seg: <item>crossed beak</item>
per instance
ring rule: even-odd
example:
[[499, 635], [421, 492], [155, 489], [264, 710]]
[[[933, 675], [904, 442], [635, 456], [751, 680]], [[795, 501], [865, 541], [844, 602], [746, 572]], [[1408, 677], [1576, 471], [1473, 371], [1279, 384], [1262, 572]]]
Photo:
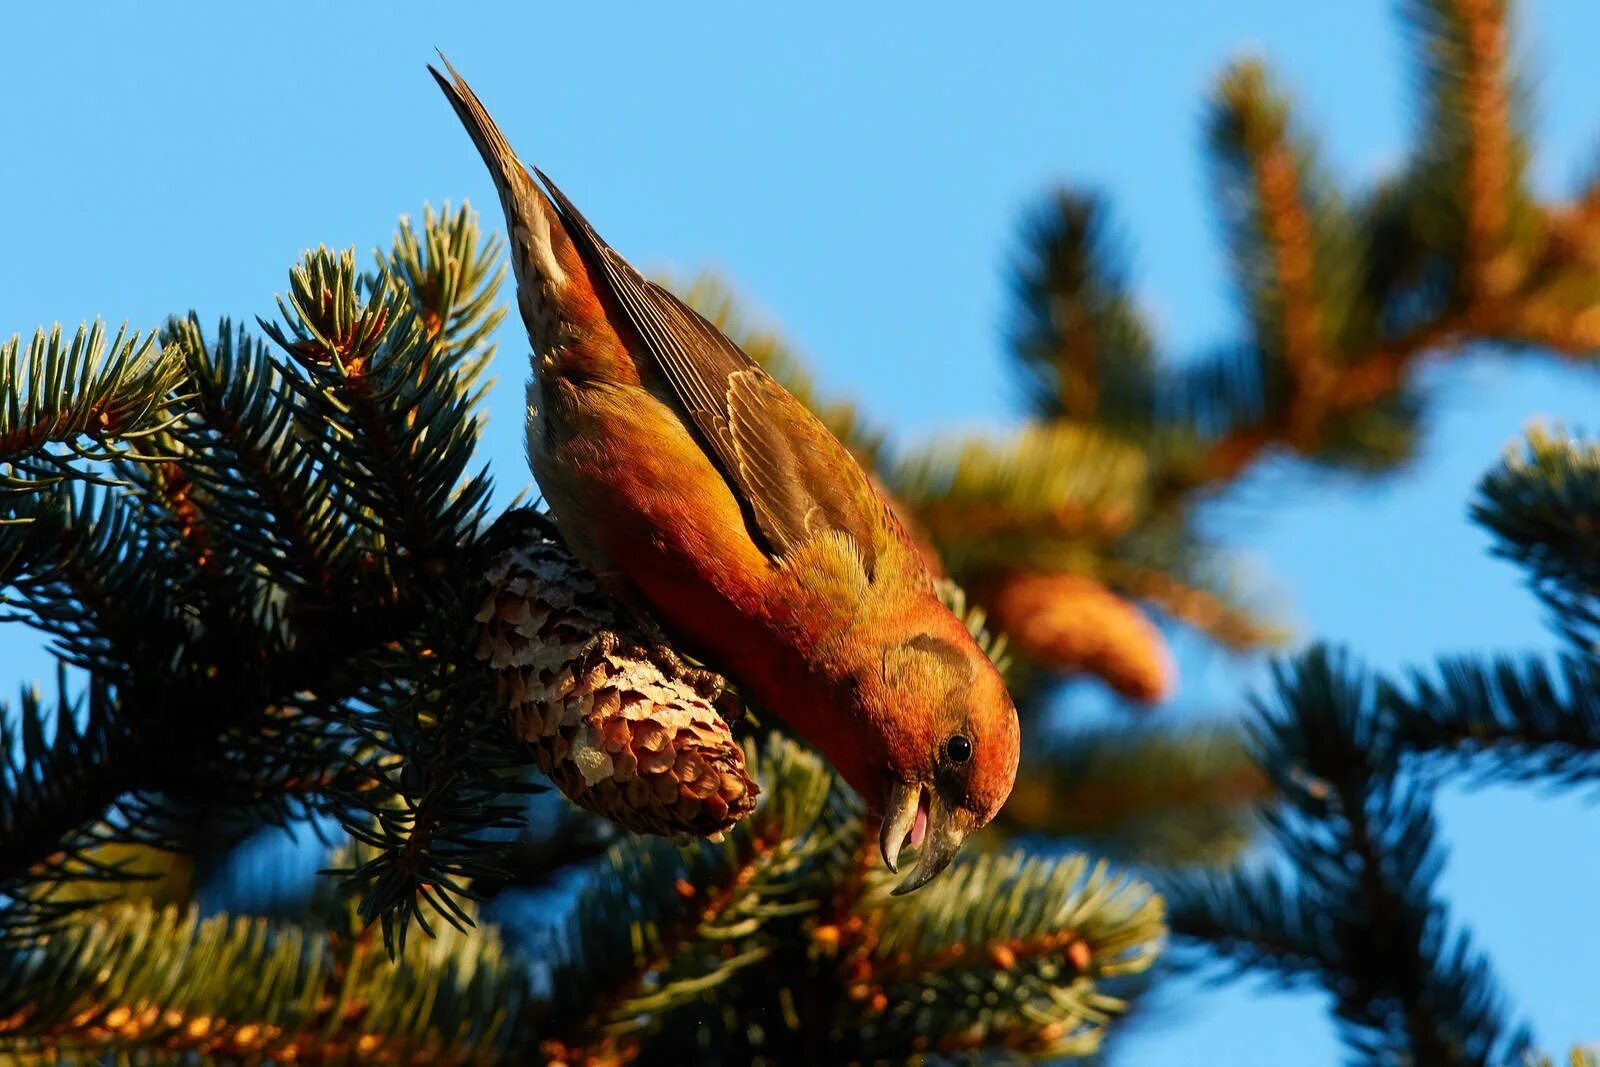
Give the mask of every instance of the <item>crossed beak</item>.
[[921, 783], [896, 783], [891, 787], [884, 808], [884, 816], [880, 834], [880, 846], [886, 867], [898, 874], [900, 853], [907, 841], [918, 850], [915, 866], [907, 878], [892, 891], [893, 895], [904, 895], [919, 889], [947, 867], [974, 826], [974, 818], [963, 809], [948, 804], [936, 789]]

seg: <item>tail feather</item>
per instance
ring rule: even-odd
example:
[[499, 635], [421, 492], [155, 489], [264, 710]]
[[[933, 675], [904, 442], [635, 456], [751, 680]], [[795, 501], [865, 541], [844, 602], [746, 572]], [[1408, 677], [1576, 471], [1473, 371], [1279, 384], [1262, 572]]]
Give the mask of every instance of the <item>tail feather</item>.
[[486, 164], [501, 199], [512, 244], [511, 256], [518, 283], [519, 309], [536, 348], [544, 350], [555, 333], [559, 303], [558, 294], [567, 279], [554, 248], [555, 228], [559, 226], [554, 208], [469, 84], [440, 52], [440, 59], [450, 77], [429, 64], [428, 69], [444, 92]]
[[439, 58], [449, 73], [448, 78], [431, 64], [427, 68], [441, 88], [468, 132], [504, 197], [509, 187], [532, 184], [526, 169], [518, 158], [500, 129], [469, 84], [441, 53]]

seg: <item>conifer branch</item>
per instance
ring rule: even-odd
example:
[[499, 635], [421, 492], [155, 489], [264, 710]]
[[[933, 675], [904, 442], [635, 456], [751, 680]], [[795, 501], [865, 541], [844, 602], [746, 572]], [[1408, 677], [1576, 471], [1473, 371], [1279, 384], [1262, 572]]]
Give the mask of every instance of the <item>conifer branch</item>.
[[320, 478], [310, 456], [299, 445], [292, 393], [282, 367], [270, 358], [264, 345], [225, 320], [219, 324], [214, 344], [208, 345], [196, 316], [170, 321], [163, 336], [182, 355], [192, 387], [194, 415], [176, 431], [191, 456], [205, 459], [190, 464], [190, 475], [203, 488], [218, 527], [235, 541], [240, 557], [271, 569], [275, 580], [296, 587], [300, 597], [325, 598], [332, 595], [342, 563], [338, 557], [356, 547], [346, 539], [331, 498], [337, 491], [328, 479]]
[[1017, 563], [1013, 549], [1020, 546], [1059, 544], [1060, 536], [1108, 537], [1127, 530], [1138, 520], [1143, 508], [1147, 463], [1141, 451], [1090, 428], [1057, 423], [1028, 428], [1008, 442], [977, 438], [938, 443], [903, 457], [885, 477], [889, 489], [929, 534], [943, 557], [956, 568], [989, 555]]
[[[507, 310], [496, 299], [506, 272], [501, 256], [503, 241], [496, 233], [484, 238], [478, 229], [476, 217], [467, 204], [454, 212], [447, 201], [439, 214], [426, 205], [420, 234], [408, 218], [402, 218], [386, 261], [390, 270], [404, 283], [427, 338], [441, 349], [469, 389], [477, 384], [492, 358], [495, 349], [489, 339], [504, 318]], [[424, 359], [419, 366], [419, 375], [425, 377], [431, 361]]]
[[833, 793], [834, 781], [817, 758], [775, 736], [765, 745], [757, 772], [766, 787], [756, 812], [730, 830], [723, 842], [700, 840], [680, 851], [658, 839], [636, 838], [615, 845], [602, 871], [579, 899], [574, 935], [565, 943], [556, 976], [555, 1038], [588, 1056], [619, 1055], [637, 1033], [661, 1026], [663, 1017], [764, 958], [771, 951], [765, 920], [809, 910], [849, 812]]
[[[350, 257], [315, 256], [294, 278], [301, 316], [279, 339], [301, 344], [296, 369], [231, 331], [209, 348], [192, 319], [169, 324], [166, 347], [162, 398], [182, 387], [171, 417], [150, 432], [161, 444], [160, 462], [108, 452], [114, 485], [96, 488], [97, 473], [20, 498], [23, 523], [0, 526], [6, 606], [55, 640], [62, 661], [87, 669], [100, 714], [82, 745], [60, 731], [61, 758], [42, 767], [74, 785], [72, 804], [15, 776], [0, 776], [0, 834], [7, 838], [0, 876], [21, 901], [70, 872], [50, 856], [75, 856], [119, 806], [118, 832], [156, 833], [176, 809], [195, 803], [280, 819], [313, 807], [357, 820], [379, 816], [405, 806], [403, 862], [367, 866], [370, 915], [410, 915], [395, 898], [422, 899], [459, 922], [463, 913], [447, 894], [479, 871], [476, 832], [509, 818], [496, 798], [516, 790], [498, 718], [473, 715], [487, 706], [488, 681], [474, 663], [470, 599], [485, 562], [478, 554], [487, 479], [463, 477], [477, 431], [470, 410], [491, 324], [492, 253], [478, 251], [472, 217], [463, 211], [417, 235], [403, 228], [394, 274], [359, 277]], [[417, 325], [425, 312], [439, 321], [431, 336]], [[498, 745], [469, 740], [491, 726]], [[398, 758], [414, 779], [396, 778]]]
[[1469, 284], [1473, 290], [1491, 297], [1508, 288], [1514, 274], [1495, 259], [1505, 242], [1511, 220], [1508, 202], [1520, 183], [1521, 169], [1512, 133], [1511, 88], [1507, 77], [1509, 36], [1504, 0], [1456, 0], [1455, 7], [1461, 20], [1465, 46], [1464, 113], [1470, 129], [1467, 180], [1467, 245]]
[[[1579, 1046], [1571, 1049], [1564, 1061], [1567, 1067], [1600, 1067], [1600, 1049]], [[1547, 1054], [1540, 1054], [1537, 1059], [1531, 1061], [1535, 1067], [1556, 1067], [1557, 1061]]]
[[177, 361], [157, 345], [154, 334], [129, 333], [124, 325], [108, 343], [104, 325], [97, 320], [92, 326], [80, 326], [70, 342], [64, 341], [60, 327], [36, 331], [25, 351], [17, 334], [0, 346], [0, 492], [17, 487], [19, 475], [48, 473], [70, 458], [104, 459], [126, 444], [166, 427], [173, 416], [166, 410], [182, 371]]
[[[1345, 365], [1328, 388], [1321, 408], [1327, 419], [1352, 416], [1402, 393], [1417, 363], [1430, 356], [1456, 354], [1475, 340], [1523, 341], [1519, 328], [1502, 307], [1470, 308], [1424, 324], [1397, 339], [1374, 346]], [[1238, 425], [1212, 441], [1199, 459], [1189, 459], [1167, 471], [1156, 496], [1160, 501], [1208, 487], [1215, 488], [1236, 481], [1276, 446], [1320, 439], [1315, 435], [1298, 435], [1286, 412], [1269, 410], [1256, 421]], [[1575, 354], [1587, 363], [1598, 346], [1587, 341], [1574, 347]], [[1600, 305], [1586, 303], [1578, 313]]]
[[1328, 268], [1318, 262], [1319, 249], [1308, 202], [1314, 191], [1307, 188], [1306, 148], [1290, 143], [1287, 102], [1270, 88], [1261, 64], [1248, 62], [1234, 66], [1221, 80], [1210, 138], [1225, 180], [1238, 183], [1224, 192], [1224, 210], [1232, 213], [1234, 253], [1240, 264], [1242, 293], [1253, 306], [1261, 346], [1280, 360], [1291, 381], [1291, 403], [1314, 407], [1329, 382], [1327, 309], [1317, 283]]
[[1267, 813], [1268, 830], [1298, 875], [1292, 887], [1262, 874], [1195, 876], [1170, 885], [1175, 931], [1183, 936], [1220, 938], [1212, 946], [1247, 966], [1261, 961], [1292, 975], [1313, 974], [1334, 997], [1351, 1050], [1374, 1062], [1393, 1057], [1423, 1063], [1496, 1064], [1527, 1049], [1527, 1035], [1510, 1024], [1487, 960], [1462, 933], [1448, 934], [1446, 912], [1434, 889], [1442, 862], [1428, 790], [1402, 773], [1402, 749], [1392, 713], [1374, 682], [1338, 652], [1318, 646], [1275, 672], [1275, 702], [1258, 706], [1257, 762], [1269, 776], [1281, 802]]
[[1042, 745], [1023, 763], [1012, 796], [998, 818], [1007, 832], [1070, 838], [1102, 854], [1129, 861], [1173, 866], [1227, 864], [1253, 839], [1257, 809], [1271, 801], [1273, 790], [1235, 730], [1221, 726], [1202, 725], [1184, 728], [1120, 727], [1081, 731]]
[[358, 725], [365, 743], [353, 759], [342, 796], [330, 790], [331, 807], [342, 813], [346, 830], [364, 845], [361, 863], [329, 871], [362, 892], [358, 913], [364, 922], [379, 922], [390, 956], [400, 956], [413, 921], [427, 936], [435, 936], [430, 914], [463, 931], [473, 923], [467, 901], [477, 899], [476, 880], [497, 875], [504, 831], [522, 826], [521, 796], [537, 789], [522, 782], [526, 758], [513, 743], [487, 678], [474, 657], [473, 593], [466, 592], [454, 606], [442, 604], [403, 641], [377, 652], [359, 703], [382, 712], [381, 724]]
[[1413, 671], [1407, 689], [1393, 691], [1389, 698], [1399, 710], [1400, 741], [1410, 750], [1463, 763], [1482, 780], [1517, 779], [1583, 786], [1592, 784], [1600, 770], [1600, 663], [1592, 656], [1568, 654], [1549, 664], [1535, 659], [1503, 656], [1487, 661], [1463, 657], [1442, 660], [1433, 676]]
[[1143, 884], [1119, 877], [1081, 857], [1052, 861], [1015, 856], [987, 856], [961, 866], [922, 896], [904, 899], [867, 895], [858, 906], [868, 914], [883, 910], [869, 953], [856, 955], [851, 999], [862, 1013], [857, 1022], [869, 1054], [894, 1057], [930, 1052], [949, 1054], [971, 1049], [1014, 1050], [1036, 1056], [1082, 1055], [1096, 1048], [1111, 1017], [1125, 1005], [1102, 987], [1143, 972], [1153, 961], [1165, 931], [1163, 903]]
[[25, 522], [0, 529], [0, 556], [13, 562], [13, 573], [4, 575], [10, 590], [0, 586], [0, 606], [16, 609], [15, 617], [54, 640], [54, 650], [63, 662], [87, 670], [106, 682], [127, 686], [134, 682], [133, 663], [148, 663], [154, 650], [163, 650], [185, 640], [187, 627], [166, 592], [180, 580], [175, 562], [150, 535], [130, 494], [116, 487], [104, 488], [91, 484], [58, 484], [26, 497], [17, 513]]
[[1501, 301], [1515, 291], [1530, 265], [1526, 253], [1529, 226], [1536, 226], [1523, 186], [1527, 151], [1516, 111], [1516, 83], [1512, 68], [1507, 0], [1410, 0], [1405, 13], [1414, 28], [1423, 90], [1421, 168], [1442, 201], [1454, 208], [1461, 259], [1461, 294], [1468, 303]]
[[1048, 199], [1025, 223], [1022, 249], [1013, 268], [1014, 320], [1009, 329], [1010, 349], [1027, 378], [1028, 404], [1039, 419], [1067, 418], [1138, 429], [1152, 418], [1154, 346], [1149, 330], [1132, 297], [1123, 264], [1124, 254], [1110, 230], [1108, 206], [1095, 197], [1063, 191]]
[[1282, 983], [1297, 984], [1318, 979], [1328, 966], [1328, 943], [1336, 936], [1316, 900], [1301, 892], [1289, 877], [1273, 870], [1236, 867], [1224, 870], [1179, 871], [1161, 880], [1162, 891], [1169, 903], [1169, 917], [1173, 931], [1180, 937], [1199, 941], [1223, 965], [1240, 974], [1252, 969], [1267, 969]]
[[521, 1029], [531, 994], [518, 962], [489, 934], [447, 936], [422, 943], [393, 965], [377, 955], [366, 937], [346, 931], [325, 931], [224, 916], [201, 920], [195, 911], [130, 904], [87, 914], [40, 944], [10, 952], [0, 968], [0, 1050], [18, 1057], [196, 1056], [319, 1063], [525, 1063], [528, 1035]]
[[287, 325], [262, 323], [269, 336], [294, 358], [306, 376], [289, 379], [323, 428], [309, 440], [324, 468], [349, 470], [344, 483], [360, 509], [346, 518], [360, 526], [375, 524], [416, 562], [444, 553], [481, 522], [489, 484], [484, 474], [463, 479], [477, 435], [472, 386], [477, 373], [472, 360], [434, 360], [438, 338], [429, 336], [403, 285], [383, 266], [376, 275], [358, 275], [352, 250], [336, 256], [324, 249], [310, 254], [291, 274], [291, 294], [279, 302]]
[[107, 768], [125, 765], [137, 743], [121, 726], [105, 686], [95, 686], [78, 702], [68, 698], [63, 677], [56, 700], [49, 709], [36, 691], [26, 690], [15, 707], [0, 707], [0, 857], [0, 895], [9, 903], [0, 913], [0, 945], [32, 940], [81, 906], [82, 899], [63, 901], [60, 889], [79, 880], [97, 884], [101, 892], [112, 892], [106, 885], [121, 878], [120, 872], [93, 861], [89, 850], [115, 832], [104, 820], [121, 793], [121, 785]]
[[[580, 898], [575, 938], [564, 943], [552, 986], [559, 993], [543, 1055], [564, 1062], [609, 1062], [692, 1056], [709, 1063], [815, 1063], [874, 1056], [895, 1059], [937, 1049], [1021, 1049], [1051, 1056], [1091, 1047], [1122, 1004], [1113, 990], [1150, 964], [1161, 940], [1160, 903], [1147, 889], [1081, 857], [1044, 861], [1015, 854], [958, 866], [917, 899], [891, 898], [859, 805], [814, 758], [789, 741], [771, 738], [750, 763], [763, 784], [762, 805], [721, 843], [700, 841], [678, 853], [649, 838], [621, 842]], [[993, 1009], [995, 991], [1003, 1004], [1019, 989], [1025, 998], [1014, 1011]]]
[[1483, 477], [1470, 514], [1496, 538], [1494, 552], [1526, 568], [1532, 588], [1551, 609], [1557, 623], [1575, 647], [1592, 654], [1600, 637], [1600, 554], [1595, 550], [1596, 531], [1600, 529], [1600, 444], [1578, 439], [1556, 428], [1534, 427], [1528, 432], [1526, 441], [1508, 451], [1502, 463]]
[[[1417, 403], [1406, 389], [1416, 363], [1431, 355], [1447, 355], [1479, 342], [1544, 346], [1588, 363], [1600, 347], [1600, 266], [1591, 253], [1585, 201], [1570, 209], [1535, 205], [1524, 189], [1526, 158], [1515, 75], [1510, 71], [1507, 5], [1497, 0], [1416, 0], [1407, 7], [1423, 77], [1423, 142], [1411, 172], [1377, 191], [1363, 213], [1341, 216], [1328, 182], [1307, 169], [1309, 148], [1288, 148], [1284, 107], [1253, 64], [1237, 68], [1222, 81], [1223, 107], [1212, 129], [1223, 171], [1257, 176], [1250, 200], [1230, 197], [1243, 292], [1263, 323], [1269, 343], [1293, 321], [1294, 350], [1306, 356], [1319, 336], [1324, 367], [1313, 386], [1275, 384], [1270, 365], [1253, 368], [1248, 354], [1229, 353], [1181, 379], [1164, 403], [1177, 420], [1198, 430], [1198, 449], [1180, 448], [1159, 475], [1156, 501], [1172, 501], [1201, 488], [1231, 484], [1276, 447], [1369, 468], [1388, 466], [1409, 454]], [[1252, 253], [1254, 234], [1271, 237], [1276, 261]], [[1239, 227], [1251, 217], [1239, 204], [1259, 205], [1262, 228]]]
[[1224, 647], [1238, 653], [1284, 644], [1289, 638], [1285, 628], [1220, 592], [1182, 579], [1166, 571], [1151, 568], [1113, 564], [1106, 573], [1112, 585], [1136, 599], [1149, 603], [1170, 618], [1206, 635]]

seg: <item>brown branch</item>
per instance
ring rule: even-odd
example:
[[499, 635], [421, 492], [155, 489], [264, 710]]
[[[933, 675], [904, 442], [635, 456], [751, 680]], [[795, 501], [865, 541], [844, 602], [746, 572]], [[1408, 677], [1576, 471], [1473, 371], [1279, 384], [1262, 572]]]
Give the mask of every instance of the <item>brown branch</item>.
[[1284, 643], [1288, 637], [1287, 631], [1254, 617], [1247, 611], [1235, 607], [1213, 592], [1187, 584], [1165, 572], [1144, 568], [1113, 567], [1107, 572], [1111, 587], [1131, 597], [1148, 602], [1172, 618], [1207, 635], [1229, 649], [1242, 652]]
[[1056, 362], [1058, 381], [1057, 394], [1065, 417], [1086, 421], [1092, 420], [1098, 411], [1100, 396], [1098, 348], [1094, 331], [1088, 316], [1079, 305], [1069, 320], [1061, 325], [1060, 356]]
[[1505, 77], [1509, 31], [1506, 23], [1504, 0], [1455, 0], [1462, 17], [1467, 68], [1464, 74], [1463, 101], [1469, 141], [1465, 172], [1466, 230], [1466, 286], [1475, 299], [1497, 299], [1509, 293], [1517, 285], [1518, 264], [1504, 245], [1510, 220], [1509, 199], [1514, 181], [1510, 89]]
[[1308, 419], [1294, 401], [1255, 424], [1238, 427], [1213, 442], [1202, 460], [1162, 487], [1157, 497], [1164, 502], [1195, 489], [1235, 481], [1273, 445], [1283, 444], [1303, 453], [1313, 451], [1320, 441], [1324, 424], [1333, 418], [1355, 412], [1388, 396], [1400, 387], [1414, 362], [1427, 354], [1460, 345], [1474, 336], [1493, 337], [1499, 314], [1483, 308], [1459, 312], [1423, 326], [1334, 371], [1316, 408], [1316, 419]]
[[1504, 0], [1456, 0], [1464, 51], [1460, 101], [1467, 126], [1462, 194], [1465, 227], [1461, 300], [1438, 318], [1366, 353], [1346, 353], [1314, 374], [1306, 373], [1317, 353], [1317, 317], [1311, 285], [1309, 227], [1295, 193], [1293, 162], [1282, 142], [1266, 136], [1282, 129], [1260, 116], [1250, 138], [1257, 194], [1275, 252], [1275, 273], [1282, 291], [1285, 355], [1292, 386], [1282, 405], [1254, 424], [1238, 426], [1212, 443], [1203, 459], [1161, 487], [1157, 499], [1165, 503], [1196, 488], [1233, 481], [1276, 444], [1307, 454], [1320, 447], [1330, 422], [1376, 403], [1400, 389], [1415, 360], [1426, 354], [1480, 340], [1546, 347], [1573, 358], [1591, 359], [1600, 344], [1600, 303], [1593, 298], [1594, 280], [1600, 272], [1600, 182], [1570, 208], [1534, 208], [1544, 217], [1544, 246], [1527, 258], [1508, 246], [1519, 175], [1508, 68], [1509, 35]]
[[217, 555], [210, 530], [201, 509], [194, 499], [194, 484], [187, 471], [176, 461], [158, 464], [153, 473], [157, 491], [171, 515], [179, 537], [196, 569], [208, 583], [214, 583], [221, 573], [221, 563]]
[[1314, 238], [1310, 217], [1302, 200], [1299, 167], [1281, 122], [1263, 121], [1250, 139], [1252, 169], [1263, 222], [1271, 251], [1277, 288], [1285, 364], [1297, 383], [1297, 396], [1305, 406], [1313, 408], [1328, 380], [1318, 296], [1316, 289]]

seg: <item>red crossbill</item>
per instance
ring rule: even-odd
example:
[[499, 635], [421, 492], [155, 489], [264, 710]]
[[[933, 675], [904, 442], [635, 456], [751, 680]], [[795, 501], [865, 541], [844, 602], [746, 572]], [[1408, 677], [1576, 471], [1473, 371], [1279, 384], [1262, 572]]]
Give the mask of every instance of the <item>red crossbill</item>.
[[999, 674], [959, 620], [941, 604], [925, 562], [864, 470], [816, 417], [704, 318], [642, 275], [607, 245], [546, 175], [525, 168], [468, 84], [446, 62], [451, 78], [431, 68], [492, 173], [507, 219], [519, 307], [536, 354], [529, 396], [527, 451], [535, 477], [571, 549], [618, 593], [645, 603], [673, 634], [815, 746], [883, 819], [880, 840], [884, 862], [895, 871], [907, 839], [918, 849], [916, 867], [894, 892], [914, 891], [944, 869], [968, 834], [991, 819], [1011, 792], [1019, 756], [1018, 717]]

